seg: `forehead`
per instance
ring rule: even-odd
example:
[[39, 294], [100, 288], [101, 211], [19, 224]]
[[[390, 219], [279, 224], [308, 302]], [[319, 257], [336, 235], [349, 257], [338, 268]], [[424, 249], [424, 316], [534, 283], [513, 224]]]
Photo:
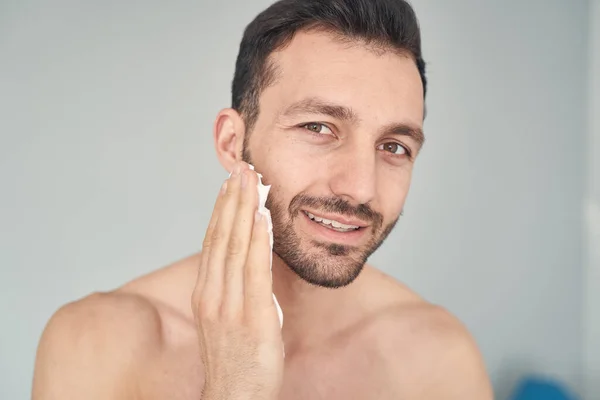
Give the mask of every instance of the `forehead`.
[[277, 78], [274, 84], [265, 89], [261, 96], [261, 114], [276, 116], [285, 110], [289, 105], [309, 97], [318, 97], [334, 103], [350, 107], [363, 119], [368, 118], [383, 123], [400, 120], [422, 126], [424, 108], [423, 89], [420, 76], [414, 61], [410, 57], [391, 51], [376, 51], [358, 42], [342, 41], [329, 33], [318, 32], [299, 32], [287, 46], [271, 55], [271, 59], [277, 69]]

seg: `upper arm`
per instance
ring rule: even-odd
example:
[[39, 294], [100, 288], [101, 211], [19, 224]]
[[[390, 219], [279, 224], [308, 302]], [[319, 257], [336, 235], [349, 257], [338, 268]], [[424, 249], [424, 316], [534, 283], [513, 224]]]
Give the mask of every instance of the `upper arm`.
[[104, 399], [135, 399], [135, 387], [132, 373], [156, 347], [160, 332], [158, 316], [150, 307], [138, 298], [97, 294], [63, 307], [49, 320], [40, 341], [36, 357], [32, 396], [33, 400]]

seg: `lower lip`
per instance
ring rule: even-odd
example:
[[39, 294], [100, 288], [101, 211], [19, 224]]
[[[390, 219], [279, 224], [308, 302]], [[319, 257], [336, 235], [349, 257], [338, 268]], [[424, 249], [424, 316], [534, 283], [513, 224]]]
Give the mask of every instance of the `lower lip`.
[[339, 232], [324, 226], [312, 220], [303, 211], [301, 213], [309, 228], [317, 236], [325, 239], [331, 242], [346, 245], [355, 245], [360, 244], [361, 239], [363, 238], [366, 232], [366, 228], [363, 227], [356, 230], [345, 232]]

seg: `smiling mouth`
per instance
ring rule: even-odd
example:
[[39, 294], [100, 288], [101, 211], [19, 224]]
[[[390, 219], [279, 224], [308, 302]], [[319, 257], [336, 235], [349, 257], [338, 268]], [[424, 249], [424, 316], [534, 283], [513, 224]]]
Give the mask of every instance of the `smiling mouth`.
[[347, 225], [334, 220], [331, 220], [319, 217], [307, 211], [303, 211], [306, 216], [314, 222], [325, 227], [335, 231], [344, 233], [349, 232], [353, 232], [359, 230], [361, 226]]

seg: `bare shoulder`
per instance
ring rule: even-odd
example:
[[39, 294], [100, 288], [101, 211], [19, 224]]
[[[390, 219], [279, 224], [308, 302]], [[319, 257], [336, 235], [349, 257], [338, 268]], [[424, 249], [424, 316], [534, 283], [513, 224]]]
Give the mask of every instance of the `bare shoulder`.
[[371, 334], [377, 336], [375, 352], [380, 355], [390, 381], [390, 388], [399, 390], [408, 399], [433, 399], [447, 400], [472, 399], [491, 400], [493, 396], [483, 360], [475, 340], [461, 322], [449, 312], [441, 307], [423, 302], [389, 308], [373, 322]]
[[[389, 334], [384, 334], [380, 350], [386, 354], [402, 354], [407, 362], [403, 362], [396, 358], [389, 358], [385, 364], [393, 375], [408, 377], [411, 384], [402, 387], [410, 389], [410, 398], [421, 399], [473, 399], [490, 400], [494, 397], [484, 363], [476, 342], [462, 322], [442, 307], [424, 303], [404, 308], [400, 307], [379, 322], [383, 332], [386, 328]], [[399, 343], [398, 337], [406, 338], [403, 343]]]
[[62, 307], [54, 314], [48, 323], [41, 338], [36, 358], [33, 391], [34, 400], [51, 399], [94, 398], [135, 398], [135, 387], [132, 373], [149, 360], [161, 346], [161, 322], [159, 314], [153, 304], [138, 295], [116, 291], [109, 293], [97, 293]]
[[445, 400], [464, 399], [491, 400], [493, 396], [489, 380], [482, 357], [475, 340], [461, 321], [444, 308], [427, 302], [397, 281], [386, 283], [391, 286], [390, 293], [396, 292], [397, 296], [371, 318], [367, 328], [364, 332], [363, 340], [379, 360], [382, 367], [381, 373], [388, 376], [390, 390], [398, 392], [392, 393], [408, 399], [436, 399]]
[[[475, 342], [463, 323], [445, 309], [439, 306], [431, 304], [422, 300], [406, 304], [400, 303], [382, 310], [373, 318], [369, 333], [378, 335], [381, 340], [376, 342], [382, 345], [382, 349], [389, 349], [400, 348], [404, 351], [414, 351], [418, 358], [426, 359], [423, 355], [439, 357], [460, 348], [473, 346], [472, 350], [475, 350]], [[404, 338], [401, 342], [395, 339]]]

